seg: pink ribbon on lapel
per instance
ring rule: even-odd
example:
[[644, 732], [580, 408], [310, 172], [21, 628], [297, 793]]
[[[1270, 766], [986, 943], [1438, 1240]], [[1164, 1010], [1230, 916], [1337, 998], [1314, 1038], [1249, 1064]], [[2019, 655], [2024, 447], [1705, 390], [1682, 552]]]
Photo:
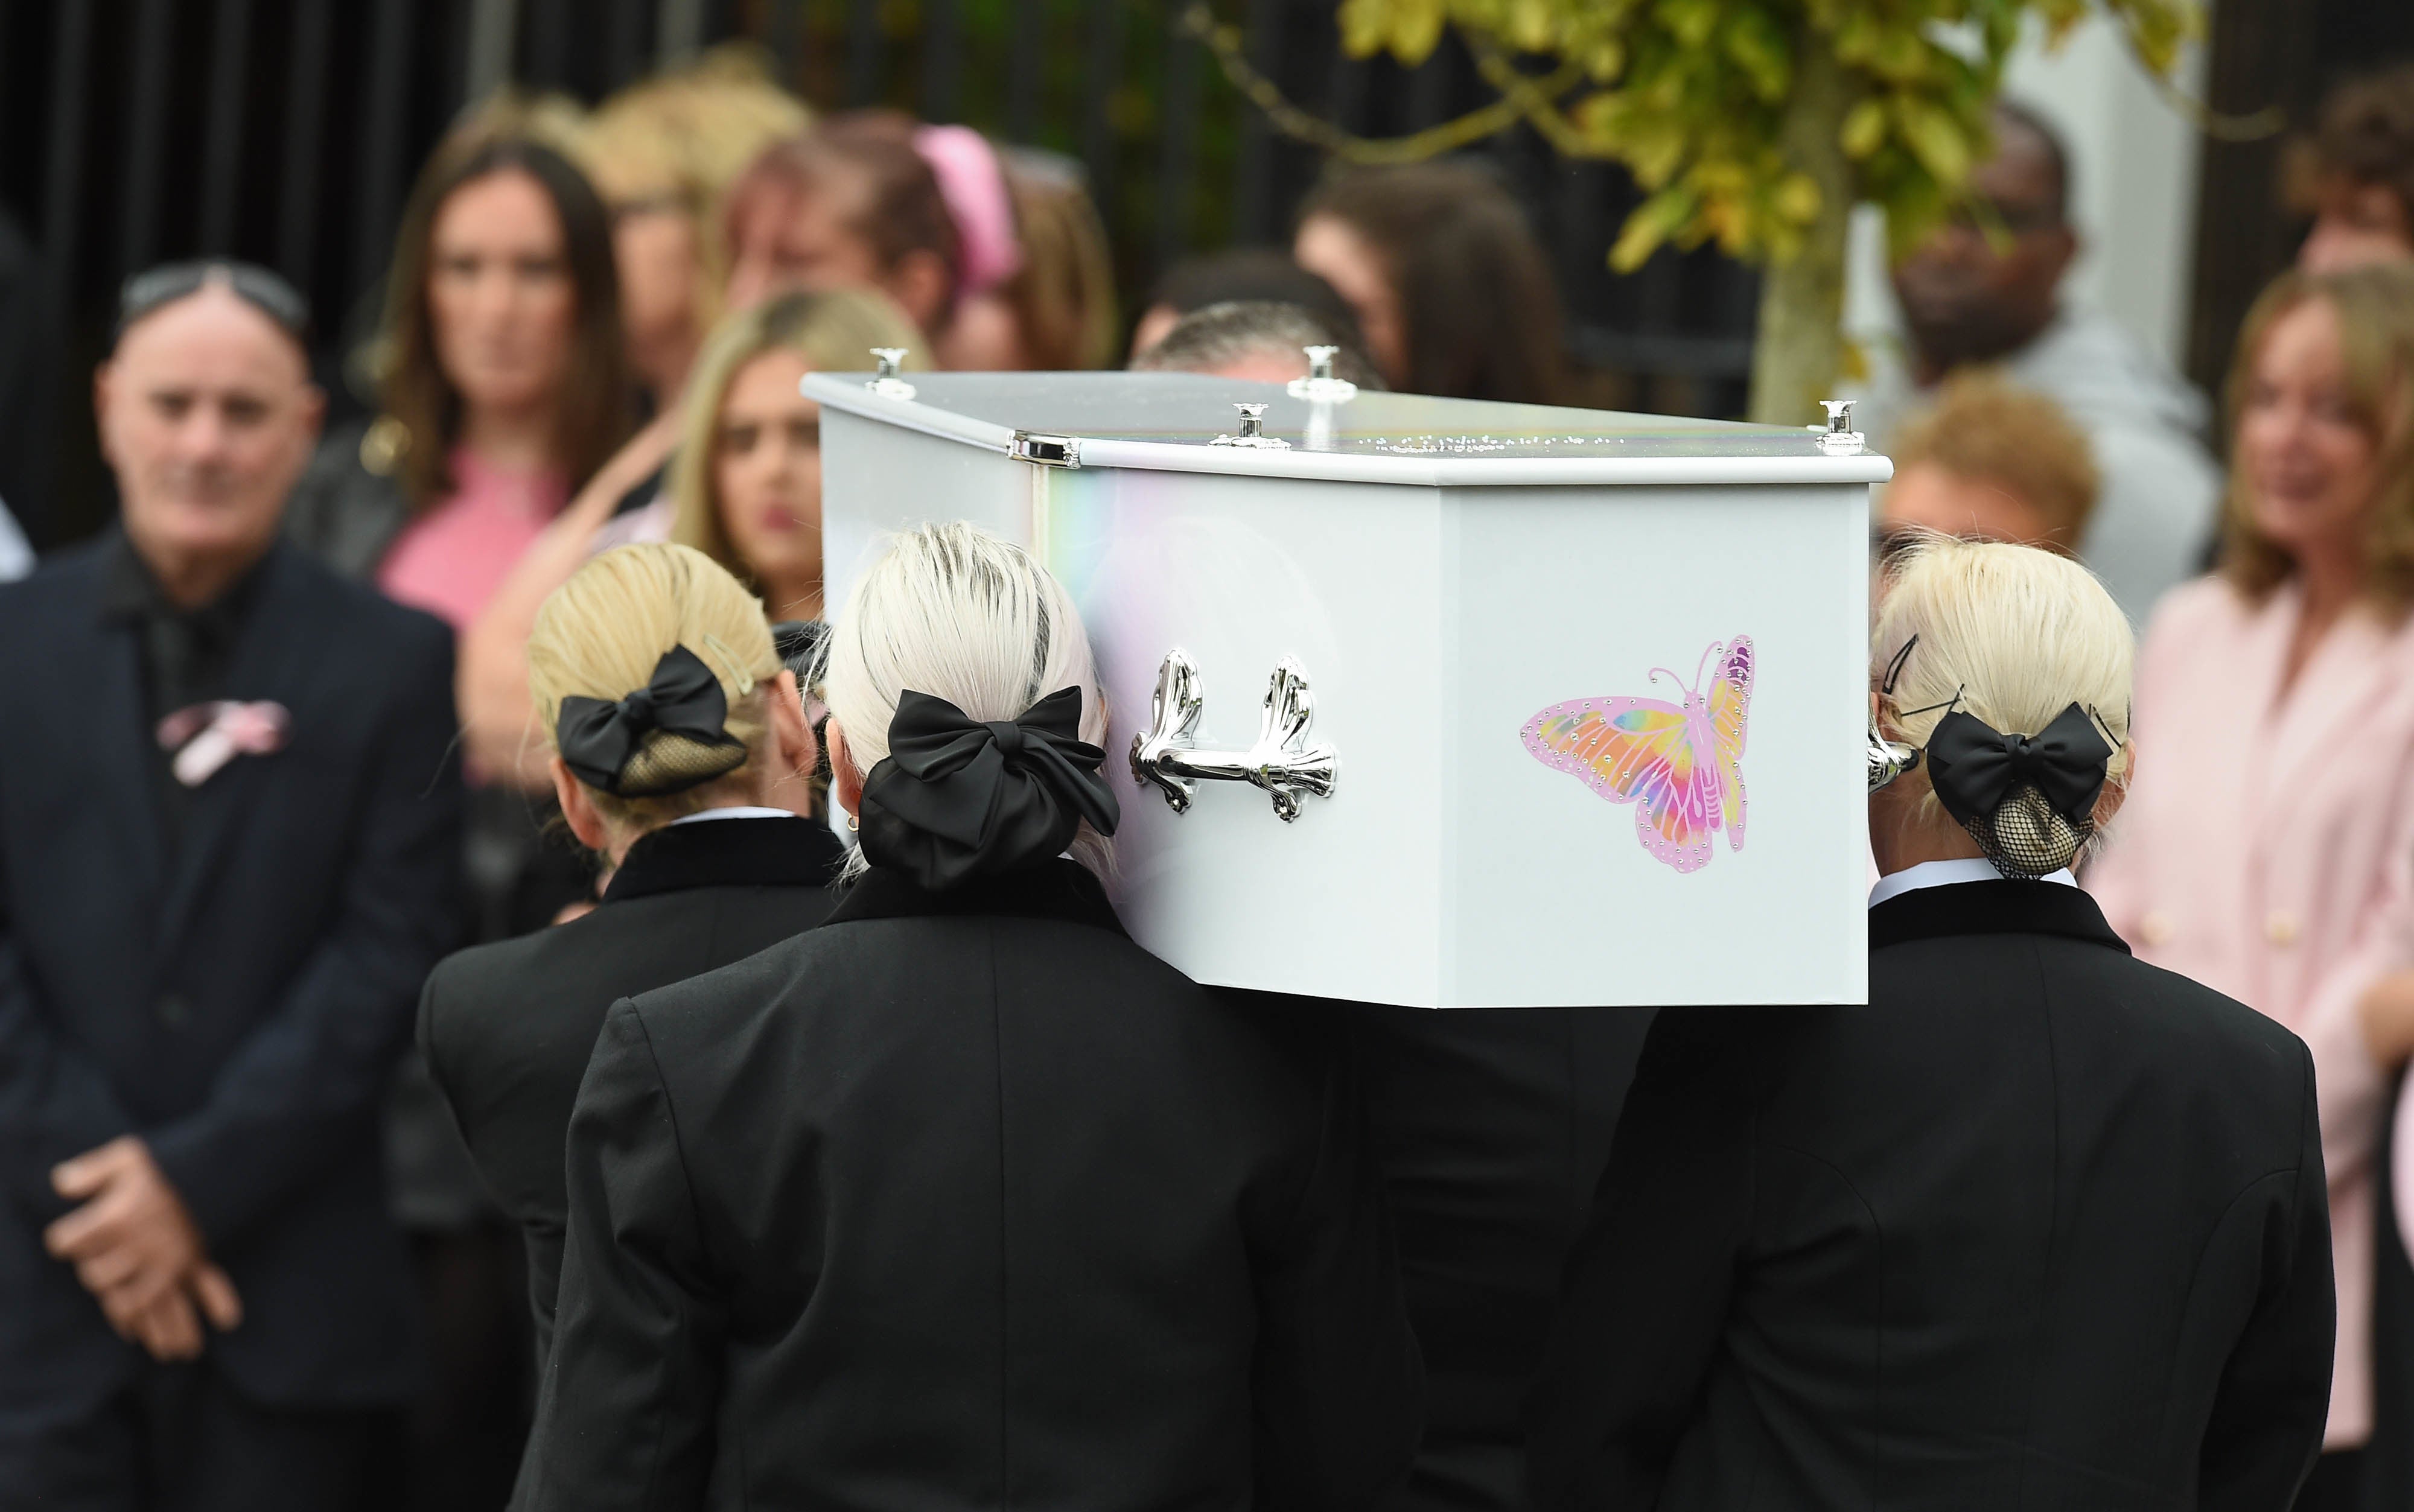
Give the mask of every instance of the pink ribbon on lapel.
[[200, 787], [238, 754], [270, 754], [283, 747], [291, 723], [287, 709], [275, 702], [216, 701], [195, 704], [170, 714], [159, 722], [155, 735], [162, 749], [175, 752], [171, 767], [178, 782], [189, 788]]

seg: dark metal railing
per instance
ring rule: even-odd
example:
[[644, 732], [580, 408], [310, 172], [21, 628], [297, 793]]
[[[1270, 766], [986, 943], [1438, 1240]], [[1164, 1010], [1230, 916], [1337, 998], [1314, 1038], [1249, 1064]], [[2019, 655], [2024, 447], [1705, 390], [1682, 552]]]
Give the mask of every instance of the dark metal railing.
[[[340, 375], [338, 342], [357, 335], [378, 288], [410, 174], [463, 102], [503, 79], [593, 100], [684, 51], [738, 37], [761, 43], [780, 75], [822, 110], [883, 103], [1062, 152], [1082, 163], [1116, 246], [1120, 285], [1133, 302], [1171, 260], [1204, 246], [1276, 241], [1325, 160], [1243, 99], [1214, 57], [1155, 0], [0, 0], [0, 202], [39, 248], [46, 305], [59, 320], [55, 497], [11, 500], [41, 541], [88, 531], [110, 509], [93, 450], [82, 383], [105, 336], [112, 289], [127, 271], [169, 257], [224, 252], [274, 265], [305, 289], [321, 314], [324, 376]], [[1561, 162], [1522, 127], [1480, 144], [1530, 208], [1561, 278], [1587, 401], [1726, 415], [1741, 410], [1756, 283], [1750, 272], [1707, 253], [1663, 253], [1632, 278], [1609, 275], [1603, 255], [1636, 192], [1615, 166]], [[1465, 52], [1447, 45], [1417, 69], [1342, 54], [1331, 0], [1215, 0], [1221, 20], [1242, 28], [1242, 54], [1291, 101], [1355, 136], [1398, 136], [1438, 124], [1490, 99]]]

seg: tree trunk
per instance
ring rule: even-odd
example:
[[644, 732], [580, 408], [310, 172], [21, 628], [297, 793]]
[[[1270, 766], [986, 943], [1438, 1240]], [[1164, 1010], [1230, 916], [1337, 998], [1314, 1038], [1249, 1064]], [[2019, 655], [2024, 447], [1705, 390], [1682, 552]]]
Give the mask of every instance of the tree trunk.
[[1831, 396], [1841, 364], [1841, 322], [1847, 234], [1855, 195], [1855, 176], [1840, 138], [1850, 101], [1844, 70], [1832, 52], [1832, 39], [1806, 23], [1797, 39], [1795, 87], [1783, 118], [1781, 146], [1790, 165], [1812, 178], [1821, 192], [1820, 208], [1796, 256], [1765, 270], [1758, 314], [1749, 414], [1754, 422], [1797, 425], [1820, 420], [1819, 400]]

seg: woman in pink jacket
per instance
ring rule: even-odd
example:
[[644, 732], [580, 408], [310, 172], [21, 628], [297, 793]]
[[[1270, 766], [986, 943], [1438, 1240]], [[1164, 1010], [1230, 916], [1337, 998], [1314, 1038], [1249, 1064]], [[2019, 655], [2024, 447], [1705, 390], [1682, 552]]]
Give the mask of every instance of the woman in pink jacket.
[[2139, 957], [2193, 977], [2272, 1016], [2307, 1041], [2316, 1061], [2339, 1303], [2337, 1348], [2324, 1454], [2299, 1508], [2354, 1505], [2374, 1426], [2372, 1306], [2376, 1158], [2390, 1083], [2414, 1043], [2414, 271], [2373, 268], [2326, 276], [2284, 275], [2249, 313], [2231, 381], [2232, 474], [2220, 572], [2174, 591], [2159, 605], [2143, 645], [2137, 680], [2138, 775], [2129, 804], [2086, 883]]

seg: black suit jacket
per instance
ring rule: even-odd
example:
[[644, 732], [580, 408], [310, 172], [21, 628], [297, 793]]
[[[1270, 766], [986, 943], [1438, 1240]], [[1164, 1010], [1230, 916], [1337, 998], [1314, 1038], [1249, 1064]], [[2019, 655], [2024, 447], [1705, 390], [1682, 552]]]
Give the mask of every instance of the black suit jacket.
[[597, 909], [577, 920], [523, 937], [464, 950], [445, 959], [430, 976], [420, 1005], [420, 1044], [482, 1176], [503, 1209], [524, 1231], [540, 1371], [550, 1350], [567, 1206], [562, 1151], [572, 1109], [605, 1015], [614, 1001], [727, 965], [820, 923], [831, 906], [827, 888], [844, 854], [835, 837], [818, 821], [764, 818], [714, 819], [665, 826], [633, 845]]
[[1309, 1009], [1345, 1014], [1369, 1114], [1370, 1131], [1397, 1232], [1405, 1297], [1425, 1362], [1426, 1428], [1410, 1475], [1384, 1499], [1388, 1512], [1511, 1512], [1525, 1505], [1523, 1403], [1543, 1353], [1567, 1257], [1582, 1227], [1653, 1010], [1634, 1008], [1435, 1010], [1311, 1002]]
[[1224, 1006], [1126, 939], [1089, 874], [1061, 860], [936, 897], [879, 870], [856, 882], [823, 926], [723, 971], [614, 1006], [581, 1091], [568, 1143], [571, 1216], [556, 1342], [539, 1407], [535, 1508], [1016, 1506], [1223, 1508], [1362, 1506], [1404, 1469], [1417, 1443], [1419, 1368], [1359, 1119], [1326, 1018], [1265, 1021]]
[[1870, 1003], [1864, 1007], [1663, 1011], [1647, 1045], [1538, 1391], [1533, 1456], [1536, 1500], [1549, 1508], [2202, 1508], [2209, 1512], [2285, 1512], [2319, 1447], [2326, 1412], [2335, 1311], [2312, 1062], [2303, 1044], [2275, 1023], [2202, 986], [2133, 960], [2084, 893], [2050, 882], [1989, 882], [1916, 890], [1871, 910]]
[[245, 1322], [209, 1345], [221, 1370], [255, 1400], [301, 1407], [399, 1401], [410, 1388], [410, 1297], [402, 1248], [384, 1213], [376, 1114], [424, 975], [454, 937], [461, 790], [453, 753], [452, 636], [440, 622], [339, 580], [299, 550], [280, 544], [265, 562], [225, 681], [229, 697], [283, 704], [292, 723], [284, 749], [237, 757], [191, 794], [180, 845], [164, 838], [134, 627], [102, 620], [100, 548], [67, 553], [0, 595], [0, 643], [10, 654], [0, 689], [0, 1425], [37, 1425], [80, 1416], [127, 1378], [136, 1360], [67, 1267], [42, 1253], [41, 1228], [66, 1208], [49, 1187], [52, 1164], [127, 1133], [142, 1135], [244, 1297]]

